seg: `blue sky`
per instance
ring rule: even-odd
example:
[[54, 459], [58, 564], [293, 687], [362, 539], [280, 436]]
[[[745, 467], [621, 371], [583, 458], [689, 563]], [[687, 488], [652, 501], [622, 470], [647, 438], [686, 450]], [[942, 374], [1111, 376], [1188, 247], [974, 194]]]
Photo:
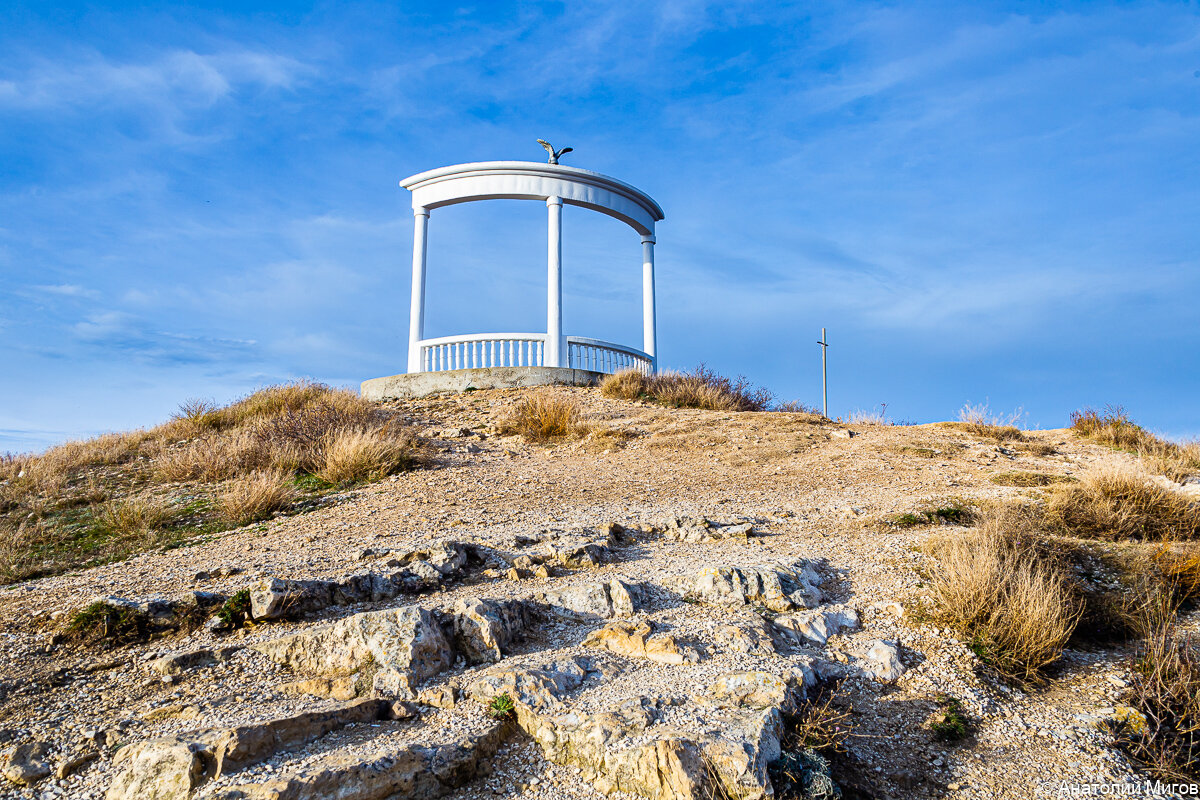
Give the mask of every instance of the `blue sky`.
[[[536, 137], [576, 148], [562, 162], [607, 173], [648, 191], [666, 210], [657, 245], [661, 361], [668, 366], [742, 373], [785, 398], [820, 403], [819, 328], [830, 329], [830, 413], [886, 407], [889, 417], [917, 422], [954, 418], [964, 403], [987, 403], [1000, 414], [1023, 409], [1025, 425], [1059, 428], [1074, 408], [1120, 403], [1148, 427], [1173, 437], [1200, 437], [1200, 11], [1196, 4], [551, 2], [270, 4], [210, 3], [52, 4], [7, 1], [0, 18], [0, 450], [35, 450], [65, 438], [156, 423], [193, 396], [226, 401], [264, 384], [306, 376], [340, 385], [404, 371], [412, 220], [401, 178], [446, 163], [543, 158]], [[544, 329], [544, 207], [500, 200], [436, 210], [431, 217], [428, 334]], [[564, 213], [566, 333], [640, 343], [640, 248], [636, 234], [609, 218], [568, 207]]]

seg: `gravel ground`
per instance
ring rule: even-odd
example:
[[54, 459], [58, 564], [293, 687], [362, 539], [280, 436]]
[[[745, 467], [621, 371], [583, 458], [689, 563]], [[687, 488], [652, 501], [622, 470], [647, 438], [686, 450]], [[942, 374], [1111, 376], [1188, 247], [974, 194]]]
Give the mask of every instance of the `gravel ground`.
[[[1121, 690], [1126, 652], [1069, 652], [1049, 687], [1028, 693], [998, 683], [953, 633], [909, 622], [898, 605], [920, 596], [921, 542], [959, 528], [936, 526], [902, 529], [879, 524], [881, 519], [931, 501], [1007, 499], [1036, 491], [995, 485], [989, 476], [1018, 469], [1074, 477], [1095, 461], [1120, 457], [1060, 430], [1031, 432], [1027, 443], [996, 443], [950, 425], [853, 427], [853, 438], [832, 437], [840, 427], [798, 414], [674, 410], [601, 398], [594, 389], [560, 389], [581, 401], [592, 435], [546, 447], [492, 434], [497, 421], [522, 394], [521, 390], [486, 391], [396, 404], [434, 440], [436, 465], [343, 494], [326, 507], [219, 535], [199, 544], [0, 590], [0, 742], [47, 741], [61, 754], [83, 752], [99, 738], [99, 757], [68, 778], [48, 777], [33, 788], [0, 787], [0, 797], [103, 797], [115, 746], [176, 733], [235, 725], [329, 707], [334, 702], [277, 690], [297, 676], [250, 650], [240, 650], [226, 662], [166, 679], [146, 669], [150, 659], [171, 653], [263, 641], [358, 611], [411, 603], [443, 609], [461, 598], [529, 599], [535, 592], [620, 578], [655, 585], [705, 567], [809, 561], [820, 569], [826, 602], [848, 603], [862, 615], [862, 630], [830, 637], [825, 647], [787, 647], [777, 656], [740, 655], [714, 645], [715, 630], [754, 613], [685, 603], [667, 592], [655, 592], [643, 615], [657, 628], [699, 643], [706, 655], [699, 663], [673, 666], [611, 656], [580, 645], [597, 623], [549, 622], [532, 631], [504, 663], [546, 662], [581, 654], [611, 664], [603, 680], [589, 680], [567, 703], [580, 711], [602, 710], [632, 696], [687, 697], [730, 669], [778, 669], [815, 659], [854, 664], [876, 639], [898, 642], [907, 671], [893, 684], [853, 676], [842, 683], [842, 704], [853, 709], [854, 734], [834, 773], [863, 796], [883, 798], [1053, 797], [1037, 787], [1047, 780], [1077, 784], [1143, 780], [1096, 724]], [[611, 521], [647, 531], [604, 566], [515, 581], [474, 576], [420, 596], [326, 610], [301, 621], [263, 624], [225, 636], [202, 630], [102, 652], [53, 643], [65, 615], [97, 595], [168, 597], [195, 589], [232, 593], [263, 577], [328, 578], [352, 574], [373, 565], [356, 557], [364, 548], [406, 550], [445, 537], [520, 556], [516, 537], [599, 526]], [[480, 704], [465, 699], [452, 709], [424, 709], [420, 721], [360, 723], [205, 787], [203, 797], [224, 785], [296, 769], [330, 754], [374, 753], [409, 741], [436, 742], [486, 724]], [[599, 796], [573, 768], [548, 764], [532, 742], [520, 735], [503, 745], [485, 774], [450, 797], [587, 798]], [[757, 537], [691, 545], [649, 532], [652, 526], [675, 516], [754, 521]], [[959, 699], [972, 721], [974, 733], [959, 745], [936, 742], [925, 725], [942, 693]], [[481, 668], [459, 665], [430, 682], [464, 684]], [[196, 577], [223, 568], [240, 570], [223, 578]]]

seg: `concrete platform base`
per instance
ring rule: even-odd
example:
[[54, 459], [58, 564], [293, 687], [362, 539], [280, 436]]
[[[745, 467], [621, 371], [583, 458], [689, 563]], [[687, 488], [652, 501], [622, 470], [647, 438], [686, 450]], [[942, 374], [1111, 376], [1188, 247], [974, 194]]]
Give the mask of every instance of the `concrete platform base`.
[[530, 367], [497, 367], [403, 374], [367, 380], [361, 384], [361, 396], [365, 399], [375, 401], [400, 398], [416, 398], [442, 392], [460, 392], [470, 389], [511, 388], [560, 384], [581, 386], [596, 384], [604, 377], [603, 373], [566, 368], [528, 366]]

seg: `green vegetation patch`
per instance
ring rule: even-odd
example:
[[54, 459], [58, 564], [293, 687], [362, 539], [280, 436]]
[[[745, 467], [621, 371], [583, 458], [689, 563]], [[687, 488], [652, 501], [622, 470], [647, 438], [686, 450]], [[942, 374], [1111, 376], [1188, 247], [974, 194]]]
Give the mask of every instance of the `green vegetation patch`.
[[969, 505], [961, 501], [952, 501], [942, 504], [931, 504], [913, 511], [896, 515], [886, 518], [886, 522], [896, 527], [907, 528], [939, 524], [968, 525], [975, 519], [975, 512]]
[[492, 698], [488, 704], [487, 709], [489, 716], [497, 720], [506, 720], [514, 717], [515, 713], [515, 704], [511, 696], [507, 692], [499, 694]]
[[937, 740], [945, 742], [958, 742], [966, 738], [971, 730], [962, 705], [958, 699], [948, 695], [941, 695], [938, 700], [938, 708], [930, 719], [930, 729]]
[[115, 644], [142, 639], [148, 634], [147, 619], [135, 609], [102, 601], [96, 601], [77, 612], [72, 616], [66, 627], [66, 632], [69, 637], [85, 643], [107, 642]]
[[217, 612], [216, 615], [227, 628], [234, 629], [243, 627], [247, 621], [251, 619], [251, 602], [249, 589], [242, 589], [237, 592], [226, 601]]

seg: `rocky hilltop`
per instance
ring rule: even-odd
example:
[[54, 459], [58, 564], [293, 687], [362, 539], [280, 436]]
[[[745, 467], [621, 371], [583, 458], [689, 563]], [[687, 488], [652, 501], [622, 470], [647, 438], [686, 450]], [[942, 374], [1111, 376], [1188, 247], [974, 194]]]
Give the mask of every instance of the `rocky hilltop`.
[[[162, 798], [650, 798], [879, 797], [1033, 798], [1071, 783], [1142, 781], [1106, 726], [1129, 679], [1126, 646], [1066, 648], [1046, 683], [1014, 684], [983, 663], [965, 636], [923, 615], [929, 539], [968, 530], [972, 509], [1034, 497], [1040, 484], [1076, 479], [1096, 463], [1134, 459], [1062, 430], [1024, 432], [1017, 440], [991, 437], [962, 425], [841, 425], [808, 413], [703, 411], [603, 398], [595, 388], [549, 390], [579, 402], [586, 430], [544, 444], [497, 432], [525, 390], [481, 391], [392, 405], [418, 427], [431, 455], [425, 467], [335, 495], [321, 507], [228, 531], [199, 544], [147, 553], [105, 566], [19, 583], [1, 590], [0, 731], [6, 750], [1, 797]], [[82, 610], [138, 631], [122, 641], [78, 643], [62, 631]]]

